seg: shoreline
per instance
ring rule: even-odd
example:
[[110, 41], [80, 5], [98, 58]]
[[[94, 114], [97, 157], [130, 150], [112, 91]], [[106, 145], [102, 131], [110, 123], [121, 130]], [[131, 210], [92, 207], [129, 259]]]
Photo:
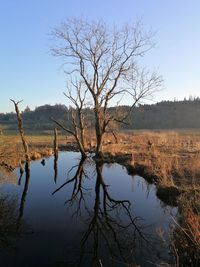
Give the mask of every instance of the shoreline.
[[[114, 139], [112, 135], [106, 135], [102, 146], [103, 158], [96, 158], [95, 161], [101, 163], [118, 163], [126, 167], [128, 174], [132, 175], [136, 174], [141, 176], [150, 183], [155, 183], [157, 190], [157, 195], [169, 203], [176, 204], [176, 200], [180, 194], [184, 194], [189, 192], [200, 191], [200, 135], [194, 133], [191, 136], [190, 133], [181, 135], [178, 133], [147, 133], [118, 133], [118, 142]], [[2, 136], [0, 142], [0, 166], [11, 172], [16, 168], [21, 166], [25, 161], [24, 155], [19, 136]], [[39, 160], [43, 158], [47, 158], [54, 155], [53, 148], [53, 136], [27, 136], [26, 138], [29, 145], [29, 151], [31, 160]], [[59, 135], [58, 142], [59, 151], [78, 151], [77, 145], [70, 136]], [[95, 137], [92, 133], [86, 141], [86, 145], [87, 152], [92, 153], [94, 150], [94, 141]]]

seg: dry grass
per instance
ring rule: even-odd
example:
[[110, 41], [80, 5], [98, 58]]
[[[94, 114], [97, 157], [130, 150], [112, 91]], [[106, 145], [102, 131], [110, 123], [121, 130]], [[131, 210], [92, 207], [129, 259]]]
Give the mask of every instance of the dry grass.
[[178, 264], [175, 266], [199, 266], [200, 262], [200, 192], [195, 190], [192, 192], [186, 192], [179, 197], [178, 202], [179, 218], [173, 221], [175, 222], [172, 228], [171, 238], [171, 242], [173, 249], [176, 253], [175, 253]]
[[[0, 136], [0, 165], [5, 165], [7, 168], [11, 169], [21, 165], [19, 164], [24, 161], [24, 153], [23, 148], [21, 142], [20, 136], [16, 135], [17, 136]], [[52, 155], [53, 153], [53, 137], [51, 136], [27, 136], [26, 138], [29, 145], [29, 150], [31, 159], [34, 160], [38, 159], [42, 157], [47, 157]], [[67, 141], [65, 136], [59, 136], [59, 137], [58, 141], [61, 146], [66, 145]], [[68, 142], [72, 142], [69, 139], [68, 137]]]
[[109, 154], [113, 156], [121, 154], [123, 156], [129, 154], [131, 155], [132, 164], [142, 165], [149, 169], [151, 173], [160, 178], [159, 181], [161, 185], [176, 186], [180, 186], [192, 187], [200, 185], [200, 132], [170, 132], [150, 132], [120, 133], [118, 136], [118, 140], [117, 144], [111, 135], [106, 137], [102, 147], [105, 154]]

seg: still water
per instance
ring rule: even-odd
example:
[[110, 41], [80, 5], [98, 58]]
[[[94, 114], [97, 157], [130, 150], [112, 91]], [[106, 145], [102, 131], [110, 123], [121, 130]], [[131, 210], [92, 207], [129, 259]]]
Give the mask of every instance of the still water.
[[[30, 169], [30, 176], [25, 174], [21, 178], [18, 170], [16, 170], [16, 181], [0, 184], [0, 197], [8, 198], [7, 208], [9, 204], [15, 207], [15, 211], [10, 212], [14, 219], [7, 217], [11, 225], [7, 234], [3, 241], [0, 240], [0, 267], [24, 267], [41, 266], [45, 267], [78, 266], [131, 266], [155, 266], [172, 260], [169, 251], [169, 233], [172, 222], [171, 218], [176, 216], [177, 210], [164, 204], [157, 198], [155, 186], [147, 183], [142, 177], [128, 175], [126, 168], [118, 164], [96, 164], [90, 159], [81, 162], [79, 153], [71, 152], [60, 152], [57, 163], [53, 157], [46, 159], [44, 165], [39, 161], [31, 162]], [[0, 229], [6, 225], [6, 218]]]

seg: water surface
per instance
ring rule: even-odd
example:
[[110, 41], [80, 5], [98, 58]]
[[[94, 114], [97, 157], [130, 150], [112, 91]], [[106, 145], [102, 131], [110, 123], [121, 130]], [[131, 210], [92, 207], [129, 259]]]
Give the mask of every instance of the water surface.
[[[16, 205], [16, 209], [13, 215], [13, 234], [8, 234], [8, 241], [0, 242], [0, 261], [3, 267], [62, 266], [128, 266], [128, 264], [137, 264], [141, 266], [155, 266], [159, 263], [170, 261], [168, 238], [169, 229], [171, 222], [171, 215], [175, 216], [176, 209], [165, 205], [157, 198], [155, 186], [147, 183], [142, 177], [128, 175], [126, 169], [118, 164], [96, 164], [90, 159], [81, 162], [79, 153], [71, 152], [60, 152], [58, 162], [55, 162], [53, 157], [45, 160], [45, 166], [39, 161], [31, 162], [30, 171], [30, 178], [25, 172], [20, 179], [19, 170], [16, 170], [17, 182], [1, 184], [0, 196], [9, 196]], [[10, 246], [4, 245], [7, 242]]]

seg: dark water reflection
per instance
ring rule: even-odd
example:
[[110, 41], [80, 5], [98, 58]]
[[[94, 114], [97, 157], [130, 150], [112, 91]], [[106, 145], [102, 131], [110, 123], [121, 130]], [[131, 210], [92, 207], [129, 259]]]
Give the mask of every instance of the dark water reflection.
[[[117, 164], [107, 165], [96, 164], [91, 160], [80, 160], [78, 153], [70, 152], [59, 153], [59, 160], [51, 158], [46, 160], [44, 164], [33, 162], [30, 167], [30, 175], [24, 174], [14, 185], [7, 184], [1, 185], [1, 190], [8, 195], [18, 195], [18, 218], [15, 223], [18, 235], [14, 242], [15, 251], [11, 253], [2, 246], [0, 253], [1, 266], [6, 267], [16, 266], [20, 267], [35, 266], [130, 266], [127, 264], [137, 264], [141, 266], [155, 266], [159, 263], [170, 261], [167, 245], [168, 245], [167, 237], [171, 220], [170, 214], [176, 215], [176, 209], [165, 206], [157, 199], [154, 185], [149, 185], [142, 177], [128, 175], [125, 168]], [[164, 233], [163, 238], [166, 242], [162, 241], [158, 234], [160, 230]]]

